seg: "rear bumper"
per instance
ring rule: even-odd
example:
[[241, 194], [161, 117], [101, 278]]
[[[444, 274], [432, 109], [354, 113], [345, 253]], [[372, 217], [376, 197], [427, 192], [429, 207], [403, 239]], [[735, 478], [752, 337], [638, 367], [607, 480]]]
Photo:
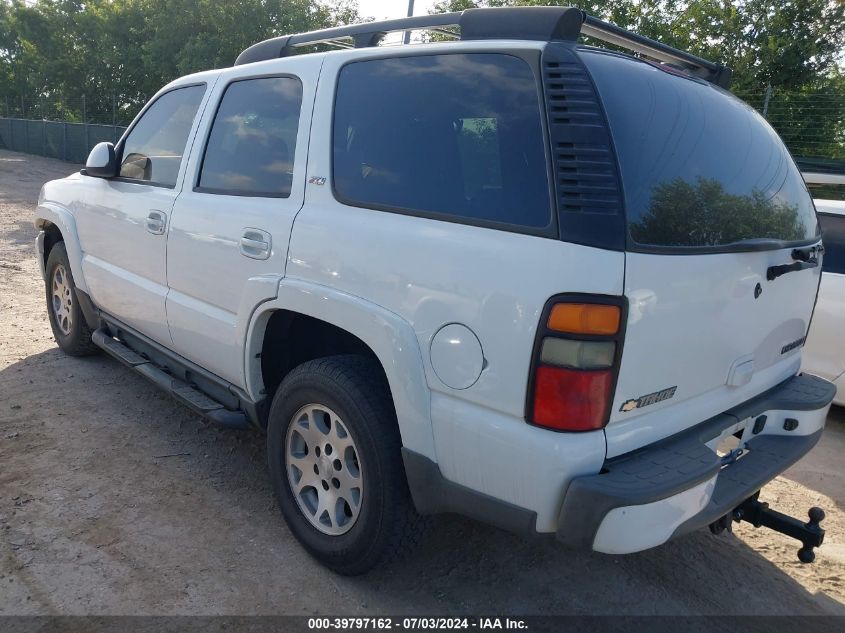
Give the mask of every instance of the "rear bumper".
[[[827, 413], [836, 391], [834, 385], [817, 377], [804, 374], [789, 379], [766, 392], [728, 411], [663, 441], [606, 461], [600, 474], [574, 478], [565, 493], [559, 516], [557, 538], [568, 545], [614, 554], [632, 553], [656, 546], [675, 536], [708, 525], [728, 513], [808, 452], [819, 440]], [[741, 435], [740, 445], [744, 453], [732, 463], [724, 463], [715, 451], [719, 443], [734, 434]]]

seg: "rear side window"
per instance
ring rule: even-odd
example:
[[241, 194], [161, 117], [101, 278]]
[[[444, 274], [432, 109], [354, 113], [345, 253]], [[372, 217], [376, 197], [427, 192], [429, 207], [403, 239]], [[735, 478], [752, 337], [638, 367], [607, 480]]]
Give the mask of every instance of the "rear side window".
[[823, 270], [830, 273], [845, 274], [845, 215], [838, 215], [819, 213], [819, 219], [825, 251], [823, 259]]
[[334, 122], [333, 183], [338, 200], [348, 204], [491, 226], [505, 225], [542, 229], [551, 224], [550, 198], [537, 83], [529, 64], [517, 57], [500, 54], [453, 54], [417, 56], [354, 62], [343, 67], [338, 81]]
[[290, 77], [266, 77], [233, 82], [227, 87], [216, 114], [208, 139], [198, 184], [198, 190], [213, 193], [262, 197], [289, 197], [292, 184], [293, 164], [302, 98], [302, 84], [298, 79]]
[[150, 105], [130, 132], [123, 144], [121, 164], [119, 173], [120, 177], [171, 187], [175, 184], [186, 146], [187, 140], [205, 90], [205, 85], [198, 85], [173, 90], [162, 95]]
[[743, 247], [743, 241], [766, 239], [803, 242], [819, 235], [813, 205], [799, 170], [776, 133], [753, 109], [736, 98], [706, 82], [679, 77], [644, 62], [604, 53], [583, 50], [581, 55], [598, 88], [609, 121], [623, 181], [629, 237], [639, 245], [665, 247]]

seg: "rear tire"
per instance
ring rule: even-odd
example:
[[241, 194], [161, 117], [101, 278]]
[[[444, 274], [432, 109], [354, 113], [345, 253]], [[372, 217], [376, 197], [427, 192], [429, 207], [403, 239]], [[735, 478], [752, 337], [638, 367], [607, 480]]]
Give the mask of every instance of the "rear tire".
[[92, 342], [93, 329], [89, 328], [80, 306], [64, 242], [58, 242], [51, 248], [46, 264], [46, 291], [47, 311], [54, 338], [61, 349], [70, 356], [84, 356], [96, 353], [98, 349]]
[[424, 530], [423, 519], [416, 513], [408, 488], [401, 455], [401, 441], [388, 386], [377, 361], [361, 356], [334, 356], [306, 362], [287, 375], [276, 393], [270, 410], [267, 440], [269, 468], [273, 486], [283, 514], [293, 534], [313, 557], [332, 570], [345, 575], [358, 575], [398, 556], [417, 544]]

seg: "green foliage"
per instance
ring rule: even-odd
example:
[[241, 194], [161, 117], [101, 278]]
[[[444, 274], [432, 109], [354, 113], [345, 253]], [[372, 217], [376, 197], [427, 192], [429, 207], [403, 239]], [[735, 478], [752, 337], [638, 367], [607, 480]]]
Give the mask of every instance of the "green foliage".
[[114, 107], [116, 121], [129, 121], [146, 100], [167, 82], [188, 73], [230, 65], [241, 51], [257, 41], [281, 34], [327, 27], [358, 20], [355, 0], [342, 0], [329, 6], [315, 0], [41, 0], [28, 4], [21, 0], [0, 0], [0, 113], [7, 102], [17, 109], [24, 98], [28, 116], [40, 116], [42, 112], [77, 120], [82, 116], [82, 96], [86, 96], [85, 110], [88, 120], [111, 121]]

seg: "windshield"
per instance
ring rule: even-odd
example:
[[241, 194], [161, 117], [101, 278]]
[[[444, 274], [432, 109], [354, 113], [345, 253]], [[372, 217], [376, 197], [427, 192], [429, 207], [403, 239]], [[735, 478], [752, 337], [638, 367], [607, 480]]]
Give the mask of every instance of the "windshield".
[[625, 197], [629, 237], [636, 245], [681, 248], [706, 248], [734, 246], [750, 249], [773, 240], [790, 242], [807, 241], [819, 235], [813, 204], [798, 168], [777, 134], [756, 111], [728, 93], [703, 81], [680, 77], [642, 61], [596, 51], [581, 50], [581, 56], [595, 81], [607, 114], [620, 167]]

